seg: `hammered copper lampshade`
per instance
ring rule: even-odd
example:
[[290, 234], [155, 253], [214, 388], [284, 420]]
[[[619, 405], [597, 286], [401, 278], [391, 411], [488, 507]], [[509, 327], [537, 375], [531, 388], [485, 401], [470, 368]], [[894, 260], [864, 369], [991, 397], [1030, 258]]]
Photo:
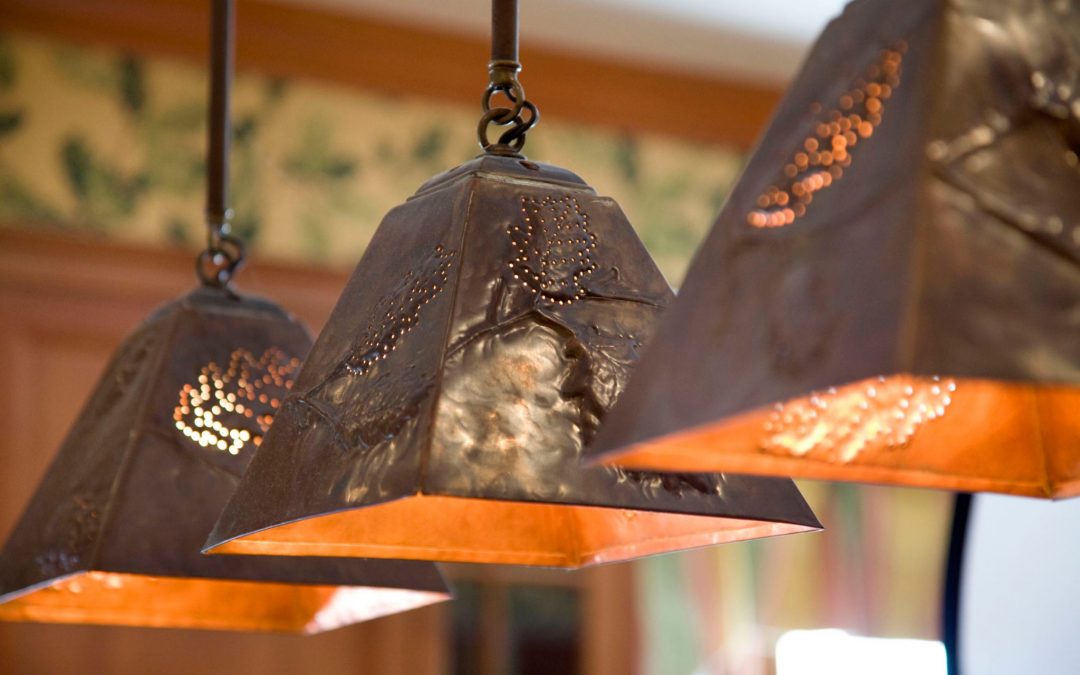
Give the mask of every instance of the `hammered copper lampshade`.
[[[816, 529], [820, 525], [790, 480], [714, 474], [664, 475], [580, 464], [583, 446], [621, 391], [672, 292], [617, 205], [567, 170], [527, 161], [519, 151], [538, 114], [518, 84], [516, 1], [493, 2], [494, 51], [479, 138], [486, 154], [432, 179], [384, 218], [260, 449], [208, 541], [211, 552], [384, 557], [574, 567], [735, 540]], [[509, 126], [496, 143], [486, 141], [490, 123]], [[503, 91], [513, 108], [491, 107], [492, 93]]]
[[572, 567], [689, 547], [818, 528], [817, 521], [790, 480], [710, 474], [670, 476], [579, 464], [583, 445], [620, 391], [672, 293], [614, 201], [600, 197], [571, 172], [509, 156], [487, 155], [433, 179], [383, 220], [254, 460], [208, 541], [214, 552], [391, 557]]
[[588, 454], [626, 466], [675, 471], [728, 471], [1056, 497], [1080, 493], [1080, 137], [1080, 10], [1074, 3], [1008, 0], [855, 1], [822, 34], [691, 267], [683, 287], [625, 393], [611, 413]]
[[174, 627], [315, 632], [448, 599], [447, 591], [434, 565], [414, 562], [200, 555], [201, 545], [288, 390], [311, 341], [303, 327], [274, 304], [205, 287], [158, 310], [121, 345], [0, 555], [0, 619]]

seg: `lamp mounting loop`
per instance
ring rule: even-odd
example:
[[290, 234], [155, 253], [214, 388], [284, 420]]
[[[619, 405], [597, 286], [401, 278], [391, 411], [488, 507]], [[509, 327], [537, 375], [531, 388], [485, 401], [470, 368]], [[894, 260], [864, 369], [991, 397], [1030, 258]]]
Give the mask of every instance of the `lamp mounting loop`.
[[[524, 145], [526, 133], [539, 121], [538, 108], [526, 99], [524, 91], [518, 79], [521, 66], [518, 60], [518, 11], [517, 0], [492, 0], [492, 44], [491, 59], [488, 66], [489, 82], [481, 101], [483, 113], [478, 126], [478, 141], [485, 151], [494, 154], [517, 156]], [[494, 143], [488, 139], [488, 127], [492, 124], [511, 128], [504, 131]], [[493, 98], [500, 93], [509, 101], [510, 107], [492, 105]]]
[[208, 230], [207, 246], [196, 259], [196, 272], [203, 285], [226, 289], [245, 258], [245, 252], [242, 240], [230, 234], [229, 220], [232, 214], [231, 208], [219, 217], [212, 216], [208, 218], [207, 226]]

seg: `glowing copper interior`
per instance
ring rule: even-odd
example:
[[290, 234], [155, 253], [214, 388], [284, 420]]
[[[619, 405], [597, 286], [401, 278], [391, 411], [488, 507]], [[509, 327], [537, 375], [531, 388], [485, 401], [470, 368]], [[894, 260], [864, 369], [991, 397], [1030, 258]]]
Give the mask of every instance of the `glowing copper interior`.
[[848, 463], [866, 449], [897, 449], [905, 447], [921, 429], [946, 414], [957, 387], [955, 380], [937, 378], [915, 378], [908, 376], [896, 376], [891, 378], [881, 377], [839, 389], [831, 388], [791, 402], [777, 404], [764, 424], [760, 446], [766, 450], [798, 456], [827, 454], [835, 462]]
[[443, 601], [447, 597], [442, 593], [371, 587], [307, 586], [282, 583], [162, 577], [92, 571], [58, 580], [47, 586], [38, 588], [0, 605], [0, 620], [118, 625], [226, 630], [260, 630], [305, 633], [314, 633]]
[[969, 491], [991, 491], [1043, 497], [1067, 497], [1080, 493], [1080, 388], [1039, 386], [998, 381], [898, 376], [861, 381], [635, 445], [608, 461], [623, 466], [673, 471], [719, 471], [905, 485]]
[[285, 524], [228, 541], [209, 552], [220, 553], [367, 557], [512, 564], [573, 568], [696, 547], [814, 529], [785, 523], [619, 509], [436, 496], [417, 496], [380, 505], [344, 511]]

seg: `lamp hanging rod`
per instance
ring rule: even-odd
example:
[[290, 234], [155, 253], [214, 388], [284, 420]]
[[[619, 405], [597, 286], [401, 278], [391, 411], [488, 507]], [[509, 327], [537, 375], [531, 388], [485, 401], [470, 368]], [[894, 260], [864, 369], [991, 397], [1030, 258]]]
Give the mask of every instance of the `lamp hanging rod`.
[[[234, 51], [234, 0], [212, 0], [211, 55], [211, 77], [209, 103], [206, 218], [208, 227], [212, 230], [217, 227], [226, 232], [230, 214], [228, 207], [229, 170], [229, 155], [231, 142], [230, 117], [230, 105]], [[211, 239], [210, 247], [215, 248], [215, 242]]]
[[518, 14], [518, 0], [492, 0], [492, 41], [491, 58], [493, 62], [503, 61], [518, 62], [519, 27]]

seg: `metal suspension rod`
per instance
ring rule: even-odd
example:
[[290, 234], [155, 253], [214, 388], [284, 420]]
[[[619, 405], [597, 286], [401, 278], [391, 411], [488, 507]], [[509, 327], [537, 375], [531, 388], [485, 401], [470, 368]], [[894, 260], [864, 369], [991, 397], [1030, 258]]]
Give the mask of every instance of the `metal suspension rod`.
[[942, 640], [947, 652], [947, 675], [961, 675], [960, 646], [960, 609], [964, 556], [968, 533], [968, 525], [973, 497], [970, 493], [957, 493], [955, 497], [944, 581], [942, 615]]
[[[209, 106], [207, 173], [207, 196], [206, 209], [207, 225], [211, 228], [227, 226], [229, 215], [228, 207], [230, 132], [230, 101], [234, 46], [234, 0], [212, 0], [212, 15], [210, 67], [211, 72]], [[211, 239], [211, 248], [215, 245]]]
[[518, 0], [492, 0], [492, 39], [491, 60], [518, 62], [519, 27], [518, 14]]

